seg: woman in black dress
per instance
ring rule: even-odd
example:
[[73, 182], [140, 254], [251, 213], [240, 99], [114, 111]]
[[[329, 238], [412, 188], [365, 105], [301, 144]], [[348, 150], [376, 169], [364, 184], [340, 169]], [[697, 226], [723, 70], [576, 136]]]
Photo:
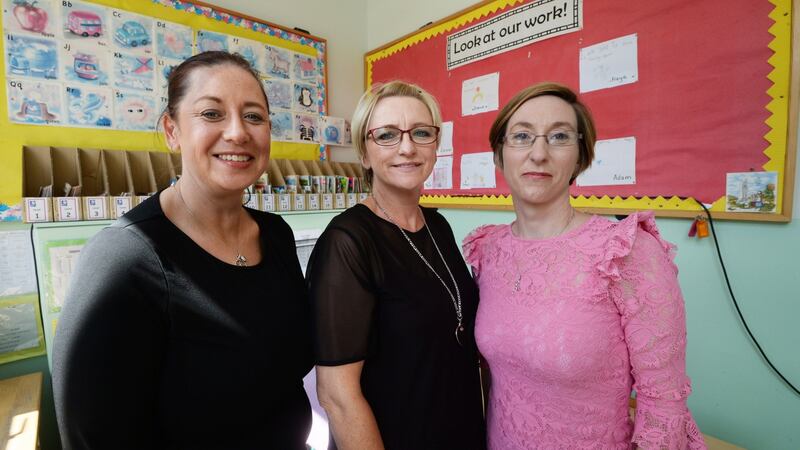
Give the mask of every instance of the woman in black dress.
[[373, 196], [336, 217], [317, 242], [306, 273], [312, 300], [319, 400], [328, 414], [334, 442], [340, 450], [403, 449], [485, 449], [485, 437], [477, 354], [473, 333], [478, 298], [477, 290], [461, 256], [448, 223], [436, 210], [419, 206], [422, 185], [434, 168], [441, 118], [436, 101], [419, 87], [401, 82], [391, 82], [364, 93], [353, 117], [354, 141], [372, 188]]
[[242, 207], [242, 194], [266, 169], [270, 151], [269, 107], [260, 81], [243, 58], [223, 52], [205, 52], [186, 60], [169, 77], [169, 102], [162, 122], [170, 148], [181, 151], [183, 175], [176, 185], [154, 195], [95, 236], [83, 250], [58, 325], [53, 356], [53, 386], [57, 417], [64, 449], [304, 449], [311, 423], [311, 412], [302, 380], [313, 364], [307, 291], [296, 255], [292, 230], [279, 216]]

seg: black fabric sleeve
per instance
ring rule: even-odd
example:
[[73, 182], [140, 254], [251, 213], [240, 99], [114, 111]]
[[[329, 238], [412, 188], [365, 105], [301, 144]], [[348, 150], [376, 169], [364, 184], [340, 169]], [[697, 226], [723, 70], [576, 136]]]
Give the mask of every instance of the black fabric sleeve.
[[337, 228], [328, 228], [316, 243], [307, 271], [307, 278], [311, 297], [314, 347], [317, 365], [341, 365], [363, 360], [373, 352], [376, 344], [374, 330], [376, 299], [372, 286], [370, 266], [363, 248], [347, 231]]
[[167, 299], [167, 285], [159, 260], [146, 242], [131, 230], [112, 227], [100, 231], [82, 250], [57, 327], [53, 352], [52, 382], [58, 423], [64, 449], [129, 449], [158, 448], [163, 445], [156, 425], [158, 416], [156, 400], [159, 390], [159, 380], [166, 344], [167, 321], [165, 311]]

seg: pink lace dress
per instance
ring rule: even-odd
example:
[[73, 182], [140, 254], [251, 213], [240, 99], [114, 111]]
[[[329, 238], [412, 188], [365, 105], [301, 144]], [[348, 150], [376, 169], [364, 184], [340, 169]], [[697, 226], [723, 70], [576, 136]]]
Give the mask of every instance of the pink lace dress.
[[[558, 237], [540, 240], [519, 239], [512, 234], [510, 225], [487, 225], [474, 230], [464, 241], [464, 255], [476, 274], [481, 294], [475, 329], [477, 343], [490, 368], [492, 381], [487, 419], [488, 447], [497, 450], [534, 449], [629, 449], [635, 444], [644, 449], [705, 449], [705, 443], [685, 403], [691, 389], [685, 370], [686, 335], [684, 306], [673, 258], [674, 246], [660, 238], [652, 213], [634, 214], [617, 223], [595, 215], [579, 228]], [[628, 398], [635, 389], [638, 403], [634, 423], [629, 418]]]

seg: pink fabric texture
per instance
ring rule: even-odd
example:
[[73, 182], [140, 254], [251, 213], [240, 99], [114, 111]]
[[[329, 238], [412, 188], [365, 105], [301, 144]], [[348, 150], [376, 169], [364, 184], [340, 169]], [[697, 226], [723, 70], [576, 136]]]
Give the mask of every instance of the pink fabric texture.
[[[472, 266], [480, 288], [480, 302], [475, 330], [477, 343], [491, 370], [487, 431], [490, 450], [541, 449], [631, 449], [634, 444], [643, 449], [706, 449], [704, 441], [685, 403], [691, 389], [685, 370], [686, 327], [684, 305], [673, 260], [675, 247], [660, 237], [652, 213], [639, 213], [616, 223], [595, 215], [579, 228], [558, 237], [540, 240], [519, 239], [512, 234], [510, 225], [491, 225], [478, 228], [465, 239], [463, 247], [466, 260]], [[635, 389], [638, 404], [634, 423], [629, 418], [628, 397]]]

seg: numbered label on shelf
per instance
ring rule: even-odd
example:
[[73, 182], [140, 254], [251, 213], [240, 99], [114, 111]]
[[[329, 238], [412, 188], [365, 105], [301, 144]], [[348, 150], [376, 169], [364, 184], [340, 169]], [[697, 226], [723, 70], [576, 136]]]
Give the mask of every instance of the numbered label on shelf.
[[88, 220], [100, 220], [108, 218], [107, 211], [107, 201], [105, 197], [90, 197], [85, 199], [86, 211]]
[[56, 219], [59, 221], [75, 221], [80, 220], [80, 206], [78, 197], [62, 197], [57, 199], [57, 214]]
[[113, 200], [114, 209], [113, 207], [114, 218], [118, 218], [123, 216], [126, 213], [132, 208], [132, 197], [115, 197]]

